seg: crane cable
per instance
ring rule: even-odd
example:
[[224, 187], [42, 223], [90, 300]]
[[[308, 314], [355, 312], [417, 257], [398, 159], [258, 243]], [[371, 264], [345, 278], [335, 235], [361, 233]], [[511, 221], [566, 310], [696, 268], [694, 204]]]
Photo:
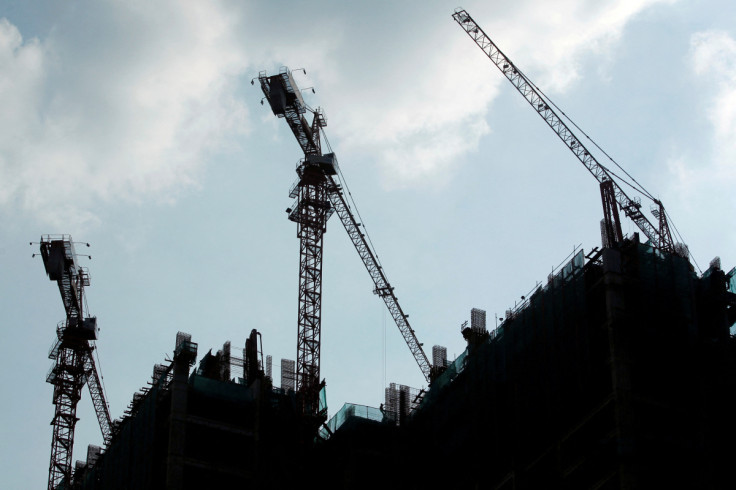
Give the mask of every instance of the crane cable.
[[[104, 397], [106, 407], [108, 415], [110, 414], [110, 410], [109, 403], [107, 395], [107, 391], [104, 382], [104, 378], [102, 374], [101, 364], [99, 355], [98, 350], [96, 346], [96, 342], [90, 341], [92, 353], [97, 359], [96, 367], [99, 375], [103, 397]], [[84, 317], [89, 317], [89, 309], [88, 302], [86, 299], [87, 292], [86, 288], [83, 288], [84, 299], [82, 303], [83, 307], [82, 313]]]
[[382, 383], [382, 388], [386, 388], [387, 384], [386, 383], [386, 367], [387, 363], [386, 346], [386, 316], [387, 308], [381, 308], [382, 312], [382, 330], [383, 330], [382, 334], [383, 366], [383, 370], [382, 372], [383, 376]]
[[[360, 223], [363, 228], [364, 235], [368, 242], [376, 262], [382, 270], [385, 278], [385, 271], [378, 255], [375, 247], [366, 228], [365, 223], [356, 204], [342, 172], [336, 154], [334, 158], [340, 183], [346, 190], [351, 203], [356, 215], [360, 219]], [[386, 350], [387, 346], [386, 327], [386, 314], [387, 310], [381, 307], [382, 313], [382, 348], [383, 352], [382, 367], [382, 388], [387, 387], [387, 378], [386, 374], [387, 368], [387, 355]], [[329, 151], [334, 153], [326, 133], [322, 128], [321, 132]]]
[[515, 68], [527, 82], [539, 92], [547, 102], [557, 109], [557, 111], [579, 131], [599, 150], [630, 179], [637, 185], [635, 186], [611, 171], [606, 167], [601, 165], [604, 169], [612, 174], [624, 182], [631, 187], [655, 202], [657, 201], [648, 191], [615, 160], [570, 117], [545, 93], [522, 72], [515, 65]]
[[[598, 162], [606, 171], [633, 189], [639, 192], [657, 204], [661, 202], [653, 196], [630, 174], [614, 159], [592, 138], [570, 117], [544, 92], [521, 71], [518, 67], [514, 66], [517, 71], [524, 79], [528, 83], [541, 94], [545, 101], [557, 109], [562, 116], [568, 121], [581, 133], [617, 167], [629, 178], [637, 185], [632, 184], [624, 178]], [[672, 227], [677, 237], [681, 243], [686, 243], [666, 209], [662, 206], [667, 221]], [[691, 252], [688, 249], [688, 255], [702, 275], [702, 271]]]
[[[358, 218], [363, 229], [362, 233], [366, 239], [372, 254], [377, 264], [383, 272], [381, 273], [388, 284], [388, 280], [385, 276], [385, 270], [376, 251], [376, 248], [371, 239], [364, 221], [342, 172], [337, 156], [335, 154], [334, 159], [336, 165], [338, 178], [340, 184], [346, 191], [350, 202], [344, 201], [350, 210], [353, 210]], [[383, 312], [382, 324], [383, 330], [383, 387], [386, 388], [386, 369], [387, 365], [386, 342], [386, 309], [382, 308]], [[328, 150], [334, 154], [333, 150], [328, 137], [323, 128], [320, 128], [320, 132], [326, 143]], [[317, 112], [305, 103], [308, 110], [314, 114]]]
[[100, 380], [102, 392], [105, 400], [105, 404], [107, 409], [108, 415], [110, 415], [110, 410], [109, 401], [105, 384], [104, 377], [102, 371], [99, 353], [95, 342], [93, 345], [93, 352], [97, 359], [97, 368]]
[[[664, 212], [668, 223], [671, 224], [676, 236], [682, 244], [688, 243], [684, 239], [674, 223], [671, 219], [670, 215], [665, 208]], [[694, 255], [690, 252], [689, 247], [687, 251], [689, 257], [693, 262], [697, 268], [701, 276], [703, 272], [699, 265], [695, 259]]]
[[[383, 271], [383, 266], [368, 232], [364, 221], [355, 202], [351, 192], [343, 175], [336, 155], [335, 157], [335, 161], [338, 173], [338, 176], [341, 184], [346, 190], [355, 213], [360, 220], [360, 223], [363, 228], [363, 232], [371, 248], [371, 251], [377, 263]], [[323, 128], [321, 132], [330, 151], [334, 153], [326, 133]]]

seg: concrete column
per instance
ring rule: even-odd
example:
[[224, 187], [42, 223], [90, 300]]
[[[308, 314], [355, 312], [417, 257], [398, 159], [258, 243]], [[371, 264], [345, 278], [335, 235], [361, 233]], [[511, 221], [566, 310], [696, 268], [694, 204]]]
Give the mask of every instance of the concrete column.
[[186, 438], [186, 421], [188, 392], [189, 360], [184, 356], [175, 356], [172, 381], [170, 386], [171, 396], [171, 407], [169, 419], [169, 436], [167, 460], [167, 469], [166, 486], [167, 490], [182, 490], [184, 486], [184, 462]]

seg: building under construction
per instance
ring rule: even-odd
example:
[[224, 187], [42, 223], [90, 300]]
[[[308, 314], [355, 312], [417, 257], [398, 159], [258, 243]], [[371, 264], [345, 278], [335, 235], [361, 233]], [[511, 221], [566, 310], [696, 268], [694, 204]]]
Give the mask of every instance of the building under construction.
[[[85, 317], [84, 289], [90, 276], [78, 265], [71, 237], [42, 237], [41, 251], [49, 278], [58, 283], [66, 313], [49, 356], [55, 361], [47, 380], [54, 385], [54, 427], [48, 489], [192, 489], [229, 487], [288, 488], [314, 485], [323, 488], [486, 488], [513, 489], [735, 488], [736, 480], [729, 466], [736, 457], [736, 419], [729, 412], [736, 404], [736, 338], [730, 332], [736, 320], [736, 268], [724, 273], [718, 258], [700, 275], [692, 267], [686, 247], [674, 240], [663, 204], [639, 186], [652, 201], [653, 224], [644, 216], [640, 198], [628, 196], [610, 171], [595, 159], [535, 85], [503, 54], [465, 10], [459, 10], [452, 16], [594, 177], [599, 181], [603, 206], [602, 247], [576, 254], [488, 331], [485, 311], [474, 308], [459, 332], [468, 348], [451, 363], [443, 346], [434, 346], [431, 363], [402, 309], [355, 208], [333, 152], [322, 153], [323, 111], [307, 107], [289, 69], [256, 77], [273, 114], [286, 120], [303, 153], [289, 196], [296, 200], [286, 213], [297, 226], [300, 249], [297, 360], [282, 360], [281, 387], [273, 386], [270, 356], [264, 356], [259, 332], [252, 330], [241, 357], [232, 355], [230, 343], [197, 359], [198, 347], [187, 334], [178, 333], [172, 359], [155, 366], [149, 384], [135, 395], [123, 419], [111, 420], [94, 362], [95, 319]], [[379, 408], [347, 404], [328, 420], [320, 368], [323, 236], [331, 214], [337, 214], [410, 351], [430, 385], [427, 391], [391, 383]], [[90, 388], [106, 448], [89, 447], [86, 461], [71, 465], [76, 408], [84, 383]], [[622, 235], [619, 209], [635, 223], [645, 238]]]
[[297, 409], [297, 400], [293, 389], [274, 388], [270, 377], [264, 372], [258, 332], [253, 330], [247, 340], [243, 358], [231, 356], [229, 341], [214, 356], [210, 351], [196, 363], [198, 347], [189, 334], [177, 333], [173, 360], [154, 366], [152, 378], [140, 392], [136, 393], [123, 418], [115, 422], [112, 442], [103, 453], [91, 445], [86, 462], [77, 462], [71, 488], [93, 489], [168, 488], [189, 489], [239, 487], [268, 488], [289, 488], [298, 484], [301, 474], [307, 470], [312, 458], [312, 441], [316, 428]]
[[732, 488], [736, 482], [731, 465], [736, 451], [730, 442], [736, 434], [736, 421], [730, 412], [736, 401], [736, 340], [729, 332], [736, 319], [736, 271], [724, 273], [716, 260], [702, 276], [696, 276], [687, 260], [674, 254], [663, 254], [635, 238], [585, 256], [581, 252], [513, 312], [492, 332], [464, 330], [469, 348], [435, 381], [419, 407], [397, 431], [390, 435], [377, 436], [380, 422], [362, 421], [345, 422], [325, 445], [332, 465], [343, 472], [335, 472], [334, 488], [349, 487], [371, 480], [376, 486], [381, 480], [365, 462], [374, 457], [403, 477], [393, 483], [412, 488]]
[[732, 488], [736, 480], [730, 469], [736, 451], [730, 443], [736, 436], [736, 421], [730, 411], [736, 403], [736, 340], [729, 332], [736, 319], [736, 278], [734, 270], [725, 274], [716, 260], [702, 276], [695, 273], [686, 258], [653, 249], [636, 237], [584, 256], [582, 251], [489, 332], [477, 324], [457, 333], [467, 338], [467, 350], [447, 366], [425, 394], [396, 384], [387, 388], [386, 404], [379, 408], [346, 405], [320, 428], [300, 414], [293, 391], [274, 388], [246, 347], [242, 376], [232, 376], [229, 348], [204, 356], [192, 373], [197, 347], [187, 336], [179, 335], [172, 362], [157, 368], [145, 392], [136, 395], [125, 418], [116, 424], [111, 444], [101, 453], [91, 450], [89, 462], [77, 464], [74, 481], [78, 488], [212, 488], [226, 485], [283, 488], [300, 484], [319, 467], [319, 485], [328, 488], [369, 488], [388, 484], [409, 488], [650, 488], [655, 487]]

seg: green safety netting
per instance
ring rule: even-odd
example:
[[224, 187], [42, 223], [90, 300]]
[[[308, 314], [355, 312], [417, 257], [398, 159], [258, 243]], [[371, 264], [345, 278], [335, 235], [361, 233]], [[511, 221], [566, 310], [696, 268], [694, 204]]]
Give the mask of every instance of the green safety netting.
[[[547, 284], [538, 288], [511, 312], [507, 312], [507, 319], [490, 334], [482, 349], [490, 355], [488, 369], [501, 376], [506, 357], [518, 351], [538, 337], [553, 339], [567, 322], [584, 322], [586, 309], [586, 282], [584, 278], [585, 253], [581, 250], [554, 274], [549, 276]], [[690, 298], [694, 290], [693, 280], [697, 278], [687, 259], [673, 254], [666, 254], [646, 243], [636, 245], [637, 265], [637, 274], [641, 290], [657, 297], [650, 300], [668, 298], [679, 311], [681, 316], [686, 319], [692, 318], [694, 314]], [[444, 390], [466, 367], [468, 362], [466, 349], [433, 384], [423, 401], [422, 408], [432, 404]], [[730, 291], [736, 292], [736, 267], [728, 275]]]
[[325, 424], [329, 429], [329, 431], [324, 427], [319, 430], [323, 438], [328, 438], [330, 434], [336, 431], [351, 418], [359, 418], [381, 422], [387, 421], [384, 414], [380, 409], [368, 406], [345, 403], [343, 407]]
[[425, 397], [422, 402], [422, 406], [431, 399], [432, 395], [441, 391], [455, 379], [463, 370], [465, 366], [465, 361], [469, 352], [467, 349], [462, 353], [451, 363], [448, 366], [444, 372], [432, 382], [431, 390]]
[[322, 412], [326, 413], [328, 406], [327, 408], [326, 391], [326, 386], [323, 386], [319, 393], [319, 412], [322, 413]]

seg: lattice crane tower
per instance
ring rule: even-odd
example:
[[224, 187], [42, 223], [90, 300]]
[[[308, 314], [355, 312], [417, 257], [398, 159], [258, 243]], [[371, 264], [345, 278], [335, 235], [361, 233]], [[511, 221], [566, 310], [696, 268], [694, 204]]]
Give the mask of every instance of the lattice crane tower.
[[57, 282], [66, 313], [66, 319], [58, 324], [56, 331], [56, 339], [49, 353], [49, 358], [55, 361], [47, 377], [47, 382], [54, 384], [53, 401], [55, 412], [52, 421], [53, 433], [49, 471], [48, 490], [71, 484], [74, 437], [75, 426], [77, 421], [76, 410], [84, 383], [88, 386], [105, 445], [109, 445], [112, 434], [112, 425], [108, 407], [93, 355], [94, 345], [98, 332], [96, 317], [86, 316], [85, 287], [90, 285], [90, 277], [87, 269], [79, 266], [72, 239], [69, 235], [46, 235], [41, 238], [40, 251], [49, 279]]
[[298, 180], [290, 192], [290, 197], [297, 199], [295, 205], [289, 209], [289, 219], [297, 224], [297, 236], [300, 241], [298, 328], [296, 376], [296, 390], [300, 395], [301, 407], [304, 413], [316, 415], [320, 412], [319, 395], [322, 387], [320, 372], [322, 277], [323, 237], [328, 219], [334, 211], [327, 195], [328, 182], [326, 175], [335, 174], [334, 155], [322, 155], [319, 130], [327, 124], [321, 111], [315, 111], [311, 126], [304, 117], [307, 108], [289, 69], [282, 69], [279, 74], [269, 77], [263, 71], [259, 77], [262, 88], [275, 115], [285, 119], [305, 154], [297, 168]]
[[[319, 378], [321, 311], [322, 251], [322, 237], [326, 229], [326, 222], [334, 212], [338, 215], [374, 284], [374, 291], [384, 302], [427, 381], [439, 373], [433, 372], [429, 361], [408, 321], [408, 315], [404, 313], [380, 263], [375, 252], [346, 200], [335, 153], [322, 154], [320, 133], [327, 123], [321, 108], [310, 109], [305, 103], [290, 71], [284, 66], [278, 74], [270, 76], [262, 71], [258, 77], [262, 91], [274, 114], [285, 119], [305, 155], [297, 167], [298, 178], [289, 195], [297, 200], [289, 210], [289, 219], [297, 223], [300, 249], [299, 323], [296, 377], [296, 391], [304, 396], [306, 410], [316, 413], [321, 385]], [[314, 115], [311, 124], [304, 117], [308, 111]]]

